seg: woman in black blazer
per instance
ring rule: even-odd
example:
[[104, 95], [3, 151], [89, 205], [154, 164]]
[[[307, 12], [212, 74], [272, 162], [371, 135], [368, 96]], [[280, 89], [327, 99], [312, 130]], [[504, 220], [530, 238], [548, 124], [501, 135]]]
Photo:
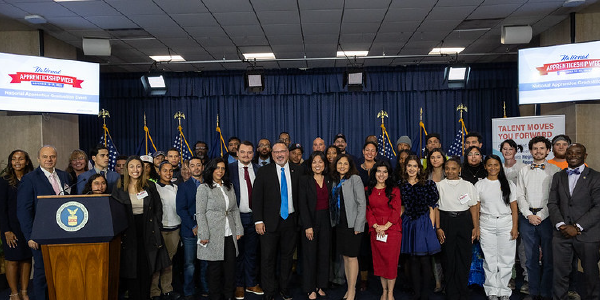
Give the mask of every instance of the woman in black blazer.
[[299, 183], [299, 206], [301, 221], [301, 225], [304, 230], [301, 236], [303, 259], [303, 287], [310, 300], [316, 299], [318, 294], [320, 296], [325, 296], [323, 289], [328, 285], [329, 267], [329, 255], [331, 240], [331, 230], [329, 210], [329, 191], [331, 191], [332, 183], [331, 178], [327, 175], [329, 171], [326, 155], [321, 151], [315, 151], [310, 156], [307, 162], [308, 170], [308, 174], [301, 177]]
[[171, 265], [170, 261], [160, 230], [162, 226], [162, 201], [154, 183], [149, 181], [147, 175], [144, 171], [143, 162], [139, 156], [131, 156], [126, 160], [124, 175], [117, 184], [117, 188], [113, 190], [112, 197], [125, 206], [129, 226], [122, 235], [121, 245], [120, 274], [123, 290], [128, 290], [129, 300], [138, 299], [145, 300], [150, 298], [150, 292], [151, 278], [153, 273]]

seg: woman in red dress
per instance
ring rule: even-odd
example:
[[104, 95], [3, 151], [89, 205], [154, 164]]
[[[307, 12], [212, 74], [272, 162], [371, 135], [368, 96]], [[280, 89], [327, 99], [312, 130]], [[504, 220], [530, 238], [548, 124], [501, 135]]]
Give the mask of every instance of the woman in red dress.
[[381, 282], [383, 290], [381, 300], [394, 300], [393, 294], [397, 273], [397, 269], [401, 246], [401, 226], [402, 222], [400, 217], [402, 212], [400, 194], [400, 189], [396, 186], [391, 167], [386, 161], [379, 161], [372, 167], [375, 172], [371, 172], [369, 179], [369, 183], [366, 189], [368, 198], [367, 213], [367, 219], [369, 226], [373, 260], [374, 274], [381, 277]]

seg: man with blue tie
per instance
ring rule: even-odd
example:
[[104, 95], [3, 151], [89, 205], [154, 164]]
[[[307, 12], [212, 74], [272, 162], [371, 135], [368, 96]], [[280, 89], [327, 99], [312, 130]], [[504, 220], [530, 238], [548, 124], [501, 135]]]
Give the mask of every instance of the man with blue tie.
[[113, 188], [116, 184], [119, 179], [120, 179], [120, 175], [116, 172], [108, 170], [109, 162], [109, 151], [107, 147], [102, 144], [98, 144], [97, 146], [90, 151], [90, 156], [94, 164], [93, 168], [81, 174], [77, 178], [77, 193], [81, 194], [83, 190], [88, 179], [92, 176], [96, 174], [102, 174], [105, 178], [107, 182], [107, 186], [106, 193], [109, 194], [111, 193]]
[[[44, 268], [43, 259], [39, 244], [31, 239], [33, 223], [36, 213], [37, 202], [38, 202], [37, 196], [48, 195], [62, 195], [69, 194], [69, 177], [67, 173], [55, 168], [57, 160], [57, 152], [55, 147], [48, 145], [41, 148], [38, 152], [38, 163], [41, 165], [33, 171], [23, 176], [17, 194], [17, 215], [24, 235], [33, 254], [34, 262], [33, 288], [35, 299], [42, 300], [47, 299], [47, 285]], [[40, 212], [43, 213], [53, 213], [51, 212]]]
[[239, 145], [238, 152], [238, 161], [228, 165], [230, 177], [236, 196], [242, 223], [244, 230], [244, 235], [237, 242], [239, 254], [236, 259], [236, 283], [235, 298], [239, 300], [244, 298], [244, 290], [259, 295], [264, 295], [263, 291], [258, 283], [257, 272], [258, 235], [256, 232], [252, 215], [252, 189], [258, 165], [252, 163], [252, 159], [254, 155], [253, 144], [248, 141], [244, 141]]
[[[265, 300], [273, 300], [277, 289], [277, 283], [279, 283], [279, 292], [284, 300], [292, 299], [288, 287], [292, 270], [293, 255], [297, 240], [297, 213], [298, 184], [301, 173], [301, 168], [289, 163], [289, 151], [284, 141], [279, 141], [273, 145], [273, 158], [274, 162], [259, 169], [255, 179], [252, 194], [252, 210], [256, 232], [260, 235], [261, 255], [261, 284], [265, 294]], [[275, 269], [278, 252], [280, 257], [280, 264], [279, 280], [276, 279]]]
[[554, 234], [552, 243], [554, 268], [553, 287], [553, 299], [564, 300], [568, 299], [569, 276], [571, 272], [573, 256], [577, 255], [581, 261], [586, 283], [587, 297], [584, 299], [600, 299], [600, 272], [598, 267], [600, 242], [600, 191], [600, 173], [586, 166], [584, 161], [587, 156], [585, 145], [575, 143], [569, 146], [566, 151], [566, 159], [569, 167], [554, 175], [552, 182], [548, 203], [548, 208], [550, 212], [550, 218], [554, 227]]

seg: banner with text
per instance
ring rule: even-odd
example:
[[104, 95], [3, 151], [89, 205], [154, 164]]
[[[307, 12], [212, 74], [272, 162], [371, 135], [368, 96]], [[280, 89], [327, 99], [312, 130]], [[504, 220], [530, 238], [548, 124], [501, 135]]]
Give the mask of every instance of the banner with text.
[[[493, 153], [501, 157], [503, 157], [499, 149], [500, 145], [504, 140], [511, 139], [523, 147], [523, 152], [517, 152], [515, 159], [526, 164], [532, 163], [532, 157], [529, 151], [528, 143], [534, 136], [543, 136], [551, 140], [554, 136], [565, 133], [565, 115], [547, 115], [545, 116], [534, 116], [506, 118], [496, 118], [492, 119], [492, 145]], [[551, 151], [547, 158], [548, 160], [554, 158]]]
[[0, 53], [0, 103], [0, 110], [46, 112], [85, 114], [99, 114], [99, 64], [79, 61]]

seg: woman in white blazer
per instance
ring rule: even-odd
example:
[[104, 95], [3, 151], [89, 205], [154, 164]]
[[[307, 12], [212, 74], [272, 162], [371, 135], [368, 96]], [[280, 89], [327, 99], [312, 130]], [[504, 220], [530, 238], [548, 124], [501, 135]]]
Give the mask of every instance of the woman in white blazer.
[[229, 299], [234, 297], [235, 285], [235, 262], [238, 254], [237, 241], [243, 234], [243, 229], [237, 204], [235, 192], [227, 174], [226, 162], [220, 157], [210, 161], [203, 174], [204, 182], [198, 187], [196, 199], [196, 217], [198, 225], [198, 248], [197, 255], [198, 259], [208, 261], [208, 271], [210, 275], [208, 279], [209, 295], [210, 300], [218, 300], [222, 297]]

